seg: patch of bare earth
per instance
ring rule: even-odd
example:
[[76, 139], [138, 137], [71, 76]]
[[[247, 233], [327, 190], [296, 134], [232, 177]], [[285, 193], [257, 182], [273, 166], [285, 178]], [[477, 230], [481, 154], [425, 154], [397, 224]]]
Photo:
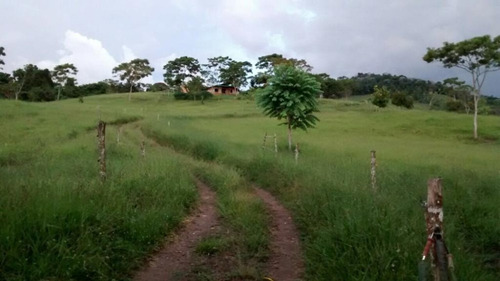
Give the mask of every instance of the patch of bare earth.
[[265, 203], [271, 216], [271, 220], [270, 255], [267, 267], [265, 271], [265, 275], [275, 281], [293, 281], [302, 280], [304, 269], [304, 263], [301, 250], [298, 231], [293, 222], [290, 212], [284, 206], [280, 204], [278, 200], [268, 192], [255, 186], [256, 193]]
[[218, 217], [215, 204], [216, 200], [215, 192], [198, 180], [196, 183], [200, 194], [200, 202], [198, 207], [194, 214], [190, 216], [185, 220], [184, 225], [177, 233], [166, 242], [163, 248], [158, 253], [154, 255], [146, 266], [135, 275], [134, 280], [139, 281], [158, 281], [183, 280], [186, 273], [191, 271], [192, 262], [194, 251], [198, 242], [204, 237], [208, 236], [214, 229], [218, 227]]

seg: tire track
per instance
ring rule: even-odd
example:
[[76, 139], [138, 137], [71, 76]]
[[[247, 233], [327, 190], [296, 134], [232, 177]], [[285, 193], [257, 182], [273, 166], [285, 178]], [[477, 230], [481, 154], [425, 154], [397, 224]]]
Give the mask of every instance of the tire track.
[[197, 244], [201, 239], [211, 233], [219, 224], [219, 220], [215, 204], [216, 200], [215, 192], [206, 185], [197, 179], [196, 183], [200, 196], [200, 202], [196, 211], [185, 220], [184, 225], [180, 230], [173, 238], [168, 240], [160, 251], [154, 255], [146, 266], [136, 274], [133, 280], [138, 281], [156, 281], [181, 280], [184, 273], [189, 272], [194, 251]]
[[304, 263], [301, 250], [298, 230], [293, 222], [290, 212], [272, 195], [269, 192], [254, 186], [256, 194], [265, 203], [271, 217], [270, 258], [265, 272], [268, 277], [275, 281], [295, 281], [302, 280], [304, 272]]

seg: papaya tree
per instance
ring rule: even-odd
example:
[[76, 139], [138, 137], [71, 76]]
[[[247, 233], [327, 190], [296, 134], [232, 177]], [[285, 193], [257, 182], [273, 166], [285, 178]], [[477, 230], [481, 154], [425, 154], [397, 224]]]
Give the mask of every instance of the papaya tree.
[[313, 128], [319, 119], [314, 114], [318, 109], [316, 97], [321, 93], [320, 83], [310, 74], [301, 69], [289, 64], [283, 64], [275, 67], [273, 76], [269, 79], [267, 87], [263, 88], [257, 98], [257, 105], [263, 109], [265, 115], [280, 120], [284, 120], [283, 124], [287, 126], [288, 132], [288, 142], [289, 150], [292, 150], [292, 130], [298, 128], [305, 130], [308, 128]]

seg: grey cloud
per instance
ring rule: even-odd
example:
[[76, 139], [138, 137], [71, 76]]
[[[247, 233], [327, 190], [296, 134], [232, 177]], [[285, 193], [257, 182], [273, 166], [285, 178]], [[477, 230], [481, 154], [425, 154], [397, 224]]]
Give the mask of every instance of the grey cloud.
[[[427, 79], [438, 80], [452, 76], [468, 77], [459, 71], [444, 69], [438, 64], [427, 64], [421, 59], [427, 47], [440, 47], [443, 41], [457, 41], [484, 34], [499, 35], [500, 0], [447, 0], [441, 1], [429, 0], [409, 1], [387, 0], [343, 0], [329, 1], [273, 0], [230, 0], [208, 1], [199, 0], [145, 1], [124, 0], [119, 2], [98, 0], [70, 1], [5, 0], [0, 3], [0, 10], [8, 11], [0, 28], [0, 45], [7, 47], [6, 70], [11, 70], [24, 62], [58, 61], [63, 57], [57, 51], [64, 49], [65, 31], [72, 30], [86, 37], [100, 41], [107, 52], [119, 62], [123, 57], [123, 45], [127, 46], [138, 57], [143, 57], [155, 62], [154, 80], [162, 80], [161, 59], [175, 56], [190, 55], [204, 62], [207, 57], [230, 54], [238, 59], [255, 60], [259, 56], [275, 52], [309, 61], [317, 72], [326, 72], [335, 77], [354, 75], [358, 72], [386, 72]], [[500, 78], [500, 74], [488, 78], [486, 92], [500, 95], [500, 88], [496, 83]]]

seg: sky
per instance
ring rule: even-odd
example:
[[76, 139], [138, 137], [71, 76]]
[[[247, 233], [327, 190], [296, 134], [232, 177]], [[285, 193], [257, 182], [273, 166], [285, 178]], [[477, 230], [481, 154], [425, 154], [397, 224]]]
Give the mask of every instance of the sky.
[[[455, 42], [487, 34], [493, 36], [500, 36], [500, 0], [305, 0], [140, 0], [1, 0], [0, 46], [4, 46], [6, 53], [4, 71], [9, 72], [30, 63], [49, 69], [60, 63], [73, 63], [79, 70], [77, 78], [79, 85], [113, 78], [112, 68], [123, 62], [138, 58], [147, 58], [155, 69], [153, 76], [145, 79], [147, 83], [163, 81], [163, 67], [168, 61], [181, 56], [192, 56], [205, 64], [208, 57], [225, 56], [254, 63], [259, 56], [275, 53], [308, 61], [315, 73], [327, 73], [332, 77], [353, 76], [359, 73], [387, 73], [437, 81], [456, 76], [469, 82], [468, 74], [458, 69], [444, 69], [440, 63], [427, 63], [421, 60], [428, 47], [441, 47], [444, 41]], [[494, 73], [488, 77], [483, 90], [485, 94], [500, 96], [500, 73]]]

